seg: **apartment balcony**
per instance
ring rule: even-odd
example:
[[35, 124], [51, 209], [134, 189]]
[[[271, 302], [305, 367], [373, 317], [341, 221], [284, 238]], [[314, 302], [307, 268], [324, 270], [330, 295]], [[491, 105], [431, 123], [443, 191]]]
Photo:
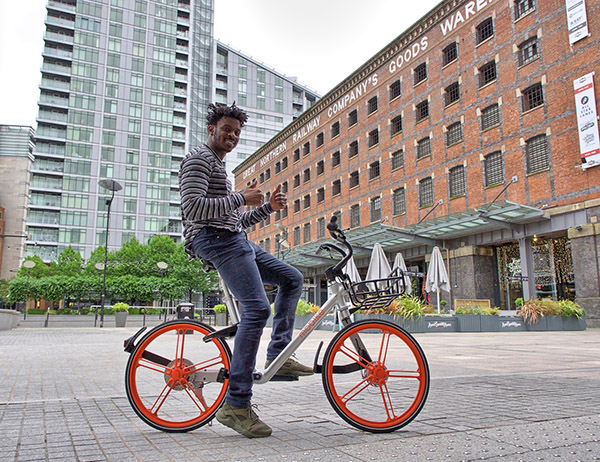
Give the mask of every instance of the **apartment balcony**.
[[[39, 100], [38, 104], [50, 104], [54, 106], [62, 106], [68, 108], [69, 106], [69, 98], [58, 95], [55, 93], [52, 94], [42, 93]], [[38, 133], [35, 134], [38, 135]]]
[[53, 57], [57, 57], [63, 59], [72, 60], [72, 56], [73, 54], [71, 50], [57, 48], [49, 47], [45, 47], [43, 51], [43, 56]]
[[28, 226], [40, 226], [51, 229], [59, 227], [59, 221], [60, 217], [59, 213], [48, 213], [36, 214], [30, 212], [27, 222]]
[[38, 241], [27, 241], [27, 249], [24, 256], [29, 257], [38, 256], [46, 263], [56, 260], [58, 255], [58, 247], [54, 246], [38, 245]]
[[188, 67], [188, 63], [186, 60], [176, 59], [176, 67], [184, 68], [187, 69]]
[[30, 209], [43, 209], [60, 210], [61, 206], [61, 201], [60, 196], [56, 196], [56, 199], [52, 199], [45, 197], [41, 198], [38, 200], [30, 200], [29, 205], [28, 203]]
[[[36, 139], [41, 139], [39, 138], [54, 140], [66, 140], [66, 129], [53, 128], [47, 127], [42, 125], [41, 128], [38, 124], [38, 128], [36, 132]], [[39, 122], [41, 120], [35, 119]]]
[[47, 5], [48, 9], [50, 9], [58, 11], [62, 11], [71, 13], [75, 13], [76, 11], [76, 3], [74, 2], [66, 2], [54, 0], [49, 0], [48, 4]]
[[190, 24], [190, 19], [189, 17], [179, 16], [177, 18], [177, 23], [182, 25], [189, 26]]
[[44, 62], [41, 69], [42, 72], [46, 72], [69, 76], [71, 75], [71, 66], [60, 65], [55, 63]]
[[174, 130], [172, 135], [173, 139], [178, 140], [185, 140], [185, 132], [178, 131]]
[[179, 30], [178, 28], [177, 33], [177, 37], [182, 39], [189, 40], [189, 31]]
[[74, 39], [73, 35], [62, 34], [50, 31], [46, 31], [44, 35], [44, 40], [49, 41], [60, 43], [63, 43], [73, 45], [74, 41]]
[[189, 54], [189, 51], [188, 46], [184, 45], [177, 44], [176, 47], [177, 52], [180, 53], [185, 54]]
[[29, 227], [28, 226], [28, 236], [30, 237], [29, 241], [38, 242], [49, 242], [58, 243], [59, 232], [58, 229], [33, 228]]
[[54, 90], [52, 89], [68, 91], [70, 90], [70, 82], [65, 80], [46, 78], [42, 78], [40, 85], [40, 89], [45, 89]]
[[174, 117], [173, 124], [177, 126], [180, 126], [185, 127], [186, 125], [186, 119], [183, 117]]
[[174, 92], [176, 96], [187, 98], [187, 89], [185, 88], [175, 87], [175, 88]]
[[74, 25], [75, 25], [74, 19], [72, 20], [65, 18], [53, 16], [48, 15], [45, 20], [45, 24], [50, 25], [52, 25], [62, 27], [70, 29], [74, 29]]
[[189, 1], [187, 2], [182, 1], [180, 0], [178, 3], [178, 10], [189, 11], [191, 9]]
[[176, 82], [180, 82], [187, 83], [187, 73], [176, 72], [175, 75], [175, 80]]
[[64, 171], [64, 166], [63, 162], [54, 161], [46, 159], [36, 159], [33, 164], [32, 171], [38, 171], [36, 172], [47, 174], [45, 173], [62, 175]]
[[53, 111], [44, 111], [40, 110], [36, 119], [37, 121], [57, 123], [62, 123], [67, 124], [68, 118], [68, 113], [61, 113]]

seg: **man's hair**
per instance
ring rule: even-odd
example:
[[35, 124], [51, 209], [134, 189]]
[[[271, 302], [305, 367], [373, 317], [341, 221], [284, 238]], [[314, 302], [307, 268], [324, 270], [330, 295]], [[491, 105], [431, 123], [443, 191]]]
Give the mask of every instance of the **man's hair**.
[[236, 106], [235, 101], [230, 107], [225, 104], [218, 103], [214, 104], [209, 104], [208, 109], [208, 113], [206, 118], [208, 126], [212, 125], [216, 126], [219, 119], [226, 117], [231, 117], [238, 120], [240, 122], [240, 126], [243, 127], [245, 123], [248, 119], [248, 115], [241, 109]]

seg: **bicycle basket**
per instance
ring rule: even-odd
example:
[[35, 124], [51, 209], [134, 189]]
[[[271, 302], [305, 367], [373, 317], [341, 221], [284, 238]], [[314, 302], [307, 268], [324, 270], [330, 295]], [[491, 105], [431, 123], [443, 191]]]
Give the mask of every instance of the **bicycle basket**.
[[387, 278], [369, 280], [350, 284], [349, 296], [356, 309], [377, 309], [386, 307], [396, 298], [405, 293], [406, 288], [403, 271], [399, 269], [395, 269]]

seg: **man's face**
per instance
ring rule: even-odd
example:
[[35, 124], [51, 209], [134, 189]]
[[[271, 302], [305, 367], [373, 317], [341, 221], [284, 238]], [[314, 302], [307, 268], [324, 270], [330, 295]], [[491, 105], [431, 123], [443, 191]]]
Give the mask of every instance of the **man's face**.
[[218, 154], [225, 154], [230, 152], [237, 146], [241, 132], [241, 125], [238, 119], [230, 117], [223, 117], [218, 120], [216, 125], [208, 125], [209, 139], [209, 146]]

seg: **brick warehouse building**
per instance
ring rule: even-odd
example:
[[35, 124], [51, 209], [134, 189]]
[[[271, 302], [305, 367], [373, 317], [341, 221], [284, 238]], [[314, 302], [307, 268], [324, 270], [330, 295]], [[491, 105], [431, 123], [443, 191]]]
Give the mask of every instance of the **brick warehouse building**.
[[[597, 322], [600, 304], [598, 249], [600, 245], [600, 168], [596, 168], [597, 151], [585, 154], [583, 142], [599, 142], [594, 87], [585, 86], [587, 106], [576, 109], [576, 89], [582, 78], [600, 70], [600, 0], [577, 2], [561, 0], [444, 0], [234, 170], [238, 190], [256, 179], [265, 193], [281, 182], [288, 195], [288, 209], [272, 215], [270, 221], [249, 231], [252, 239], [301, 270], [306, 277], [307, 297], [321, 304], [327, 295], [323, 272], [332, 260], [314, 254], [321, 241], [328, 238], [324, 228], [331, 215], [338, 214], [354, 247], [358, 269], [364, 276], [374, 243], [381, 243], [391, 261], [401, 251], [410, 269], [425, 270], [433, 245], [442, 247], [451, 283], [451, 292], [442, 294], [444, 299], [489, 299], [492, 305], [513, 310], [516, 297], [574, 298], [588, 310], [588, 324]], [[581, 24], [585, 26], [569, 31], [568, 21]], [[587, 113], [588, 123], [581, 125]]]

